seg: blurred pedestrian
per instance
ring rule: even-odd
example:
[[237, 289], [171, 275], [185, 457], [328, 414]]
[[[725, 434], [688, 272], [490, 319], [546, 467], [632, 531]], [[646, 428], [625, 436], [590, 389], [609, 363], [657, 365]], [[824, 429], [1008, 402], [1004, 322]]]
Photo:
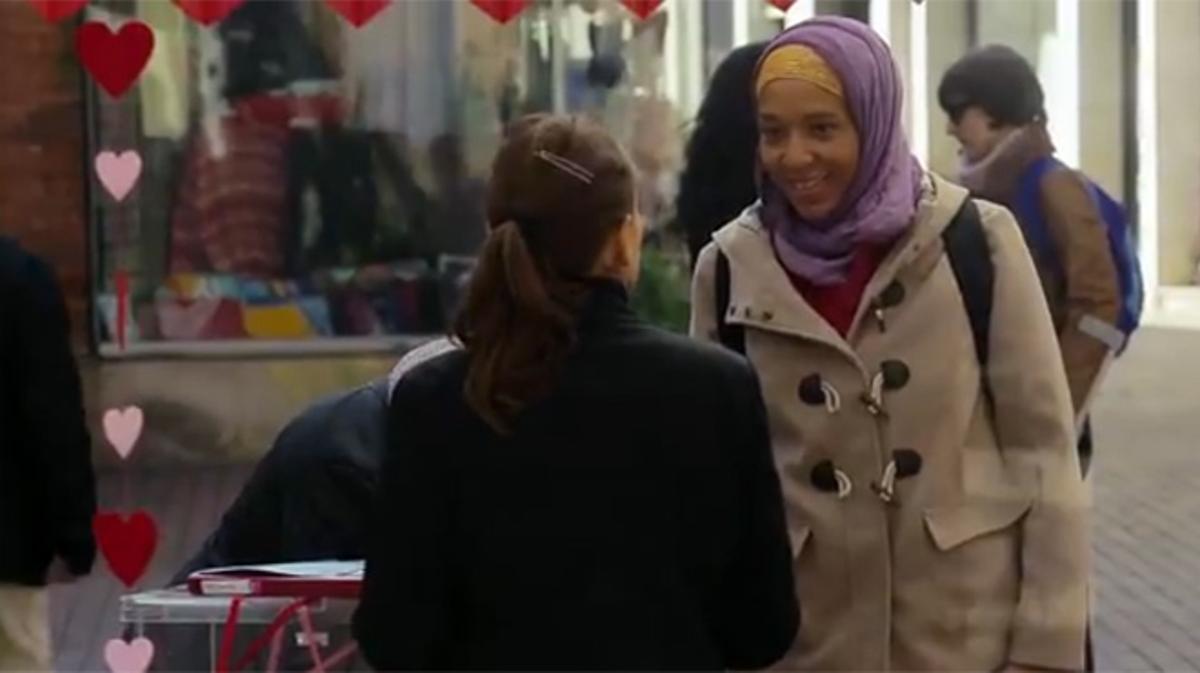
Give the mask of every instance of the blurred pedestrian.
[[948, 132], [960, 142], [963, 165], [960, 180], [974, 196], [1002, 204], [1016, 215], [1031, 250], [1051, 314], [1069, 384], [1080, 435], [1078, 447], [1082, 469], [1086, 474], [1093, 452], [1090, 424], [1087, 420], [1089, 404], [1113, 355], [1123, 348], [1126, 336], [1119, 328], [1122, 311], [1122, 285], [1098, 194], [1086, 178], [1055, 159], [1055, 148], [1048, 131], [1043, 90], [1034, 70], [1026, 60], [1009, 47], [994, 44], [969, 53], [949, 68], [939, 87], [939, 102], [949, 118]]
[[723, 60], [714, 73], [699, 111], [686, 151], [686, 161], [676, 202], [676, 218], [686, 232], [691, 261], [693, 266], [701, 249], [710, 242], [713, 232], [732, 220], [757, 199], [758, 195], [754, 177], [757, 158], [757, 130], [753, 83], [754, 70], [767, 43], [759, 42], [736, 48]]
[[71, 581], [90, 572], [96, 552], [90, 523], [96, 509], [95, 482], [78, 370], [71, 346], [69, 324], [64, 300], [52, 269], [9, 237], [0, 237], [0, 484], [0, 670], [47, 671], [53, 669], [46, 584]]

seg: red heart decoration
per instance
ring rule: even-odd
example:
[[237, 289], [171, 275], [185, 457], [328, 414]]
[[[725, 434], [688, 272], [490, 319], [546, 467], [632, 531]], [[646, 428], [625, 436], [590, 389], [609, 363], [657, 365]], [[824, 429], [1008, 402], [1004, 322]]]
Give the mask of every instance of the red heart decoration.
[[174, 2], [187, 16], [204, 25], [211, 26], [223, 20], [233, 11], [243, 4], [246, 0], [174, 0]]
[[640, 19], [644, 20], [656, 11], [662, 5], [664, 0], [623, 0], [623, 4]]
[[357, 28], [361, 27], [371, 21], [381, 12], [390, 5], [391, 0], [326, 0], [327, 4], [335, 11]]
[[777, 8], [782, 11], [786, 11], [794, 4], [796, 0], [768, 0], [771, 4]]
[[116, 34], [103, 22], [93, 21], [81, 25], [76, 37], [76, 48], [84, 66], [100, 86], [115, 98], [126, 92], [139, 77], [147, 64], [154, 48], [154, 34], [146, 24], [139, 21], [127, 22]]
[[144, 574], [156, 550], [158, 533], [156, 525], [149, 515], [141, 510], [137, 510], [127, 520], [120, 514], [113, 512], [100, 512], [95, 515], [92, 522], [92, 528], [99, 548], [115, 576], [122, 581], [127, 588], [132, 588]]
[[529, 6], [530, 0], [471, 0], [473, 4], [489, 15], [492, 19], [502, 24], [507, 23], [520, 14]]
[[76, 14], [87, 4], [88, 0], [29, 0], [33, 6], [46, 21], [51, 22], [58, 22], [68, 18]]
[[130, 284], [130, 277], [128, 272], [124, 270], [117, 270], [115, 274], [115, 282], [117, 298], [117, 322], [116, 326], [118, 347], [123, 352], [126, 347], [126, 323], [128, 319]]

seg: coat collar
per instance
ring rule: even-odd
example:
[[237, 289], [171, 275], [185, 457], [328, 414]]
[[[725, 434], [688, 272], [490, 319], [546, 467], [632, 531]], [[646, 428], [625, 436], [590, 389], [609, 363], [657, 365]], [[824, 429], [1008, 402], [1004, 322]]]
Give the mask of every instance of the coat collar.
[[588, 293], [581, 306], [578, 321], [578, 325], [581, 331], [588, 332], [614, 324], [638, 319], [630, 306], [628, 289], [621, 283], [613, 279], [601, 278], [587, 278], [578, 280], [586, 288]]
[[[760, 204], [755, 204], [742, 213], [738, 218], [715, 233], [713, 239], [729, 260], [731, 272], [730, 309], [726, 321], [792, 335], [826, 344], [857, 360], [852, 348], [797, 292], [776, 258], [766, 229], [758, 215]], [[868, 283], [849, 334], [851, 340], [872, 302], [897, 276], [933, 246], [941, 246], [941, 234], [968, 195], [966, 190], [930, 173], [924, 178], [922, 193], [913, 224], [893, 247]]]
[[1015, 130], [997, 146], [990, 156], [973, 166], [964, 167], [960, 178], [962, 183], [978, 196], [1001, 203], [1012, 203], [1018, 190], [1020, 179], [1034, 162], [1054, 154], [1055, 149], [1045, 125], [1039, 122]]

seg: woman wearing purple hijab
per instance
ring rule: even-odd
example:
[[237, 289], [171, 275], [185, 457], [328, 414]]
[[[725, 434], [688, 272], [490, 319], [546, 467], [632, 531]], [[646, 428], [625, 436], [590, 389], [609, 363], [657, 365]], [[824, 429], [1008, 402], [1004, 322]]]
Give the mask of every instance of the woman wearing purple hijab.
[[1088, 574], [1087, 507], [1074, 446], [1071, 400], [1048, 309], [1032, 262], [1012, 215], [925, 171], [909, 151], [902, 127], [902, 92], [897, 66], [886, 44], [865, 25], [827, 16], [799, 24], [774, 40], [758, 64], [754, 83], [758, 117], [759, 201], [716, 233], [699, 258], [693, 286], [692, 334], [744, 352], [760, 374], [787, 507], [802, 625], [781, 670], [1080, 670], [1083, 666]]

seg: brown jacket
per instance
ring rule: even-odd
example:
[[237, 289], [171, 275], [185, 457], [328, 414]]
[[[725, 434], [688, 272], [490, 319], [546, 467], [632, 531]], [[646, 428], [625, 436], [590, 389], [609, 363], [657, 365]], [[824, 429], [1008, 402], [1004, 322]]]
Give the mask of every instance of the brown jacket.
[[[1087, 505], [1075, 449], [1069, 394], [1051, 323], [1028, 252], [1010, 214], [993, 204], [979, 204], [996, 271], [989, 368], [980, 372], [961, 295], [939, 236], [967, 195], [964, 189], [931, 177], [913, 225], [872, 278], [848, 338], [843, 339], [798, 294], [777, 262], [754, 208], [716, 233], [699, 258], [693, 286], [692, 335], [715, 340], [714, 269], [718, 246], [728, 256], [731, 272], [729, 321], [745, 325], [747, 355], [759, 373], [769, 413], [775, 457], [783, 483], [803, 620], [798, 636], [779, 669], [832, 670], [995, 670], [1008, 663], [1076, 670], [1083, 666], [1088, 574]], [[920, 471], [888, 485], [889, 462], [904, 448], [921, 456]], [[867, 305], [895, 283], [904, 288], [903, 299], [878, 321]], [[881, 372], [902, 363], [908, 373], [901, 385], [877, 387]], [[986, 376], [996, 404], [991, 405], [982, 392], [981, 377]], [[812, 376], [819, 377], [814, 400]]]
[[[1054, 323], [1076, 413], [1080, 415], [1110, 353], [1110, 346], [1079, 327], [1089, 316], [1108, 325], [1116, 325], [1120, 310], [1120, 286], [1104, 223], [1081, 176], [1065, 167], [1047, 171], [1040, 184], [1040, 204], [1044, 221], [1058, 253], [1058, 260], [1035, 259]], [[1015, 132], [983, 167], [970, 171], [963, 181], [975, 196], [997, 202], [1016, 214], [1020, 178], [1035, 161], [1053, 154], [1054, 148], [1044, 126], [1035, 124]]]

